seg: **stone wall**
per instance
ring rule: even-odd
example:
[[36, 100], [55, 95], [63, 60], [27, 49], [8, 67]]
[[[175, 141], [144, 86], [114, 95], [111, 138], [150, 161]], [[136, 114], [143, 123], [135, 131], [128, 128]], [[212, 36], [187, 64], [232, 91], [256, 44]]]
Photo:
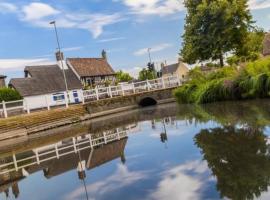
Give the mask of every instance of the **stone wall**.
[[97, 113], [127, 107], [132, 107], [137, 108], [135, 107], [140, 107], [140, 103], [143, 99], [147, 98], [151, 98], [155, 100], [158, 104], [163, 103], [164, 100], [172, 99], [173, 97], [173, 92], [174, 88], [170, 88], [170, 89], [159, 90], [157, 91], [153, 91], [137, 94], [126, 96], [117, 97], [109, 99], [105, 99], [97, 101], [90, 102], [86, 104], [86, 108], [87, 108], [89, 114]]

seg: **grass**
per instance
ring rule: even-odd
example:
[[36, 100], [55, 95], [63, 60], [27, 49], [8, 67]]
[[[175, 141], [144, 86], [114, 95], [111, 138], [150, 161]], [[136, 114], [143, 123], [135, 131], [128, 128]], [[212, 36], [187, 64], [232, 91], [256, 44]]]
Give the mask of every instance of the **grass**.
[[258, 60], [254, 62], [249, 63], [243, 68], [239, 69], [235, 66], [230, 66], [218, 69], [218, 70], [209, 74], [202, 73], [198, 67], [190, 71], [190, 81], [184, 85], [175, 90], [174, 94], [177, 99], [179, 103], [208, 103], [220, 101], [235, 100], [249, 99], [262, 98], [266, 98], [270, 97], [270, 57], [266, 57]]

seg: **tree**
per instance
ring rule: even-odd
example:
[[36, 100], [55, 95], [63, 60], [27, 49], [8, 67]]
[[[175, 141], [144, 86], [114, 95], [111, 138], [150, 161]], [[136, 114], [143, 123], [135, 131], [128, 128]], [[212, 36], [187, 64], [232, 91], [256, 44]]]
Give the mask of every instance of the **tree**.
[[227, 61], [230, 65], [235, 64], [237, 64], [241, 62], [254, 61], [258, 59], [263, 49], [263, 40], [265, 36], [265, 34], [263, 30], [258, 28], [254, 28], [253, 30], [249, 32], [245, 42], [244, 43], [242, 48], [234, 55], [228, 58]]
[[240, 54], [243, 46], [247, 39], [249, 29], [251, 28], [252, 21], [252, 17], [248, 8], [248, 0], [185, 0], [185, 4], [187, 11], [185, 30], [183, 37], [183, 48], [181, 51], [181, 55], [186, 63], [193, 64], [199, 61], [203, 61], [211, 59], [215, 60], [219, 59], [220, 65], [224, 67], [224, 54], [227, 52], [236, 52]]
[[133, 77], [128, 73], [126, 73], [121, 70], [117, 72], [116, 75], [116, 79], [120, 82], [127, 82], [133, 80]]
[[143, 81], [146, 80], [151, 80], [157, 78], [157, 76], [156, 72], [145, 68], [143, 68], [139, 73], [139, 80]]

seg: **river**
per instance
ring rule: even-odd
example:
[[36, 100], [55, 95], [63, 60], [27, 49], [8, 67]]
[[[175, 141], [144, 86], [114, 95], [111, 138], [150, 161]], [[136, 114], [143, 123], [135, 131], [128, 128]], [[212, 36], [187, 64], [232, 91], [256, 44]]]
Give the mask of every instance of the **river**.
[[79, 200], [83, 199], [96, 200], [140, 200], [144, 199], [155, 200], [169, 200], [232, 199], [238, 200], [251, 199], [270, 199], [270, 144], [270, 100], [251, 101], [218, 103], [203, 105], [183, 105], [169, 104], [130, 111], [44, 132], [26, 137], [0, 142], [0, 199], [43, 200]]

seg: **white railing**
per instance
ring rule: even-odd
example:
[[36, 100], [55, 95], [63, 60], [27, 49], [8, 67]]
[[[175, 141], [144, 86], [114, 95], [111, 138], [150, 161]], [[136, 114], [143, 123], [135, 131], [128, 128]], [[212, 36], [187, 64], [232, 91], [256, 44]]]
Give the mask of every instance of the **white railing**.
[[17, 101], [12, 101], [6, 102], [4, 101], [0, 102], [0, 116], [7, 118], [8, 116], [8, 112], [11, 111], [20, 110], [24, 110], [24, 100], [19, 100]]
[[[116, 86], [111, 86], [86, 90], [79, 94], [81, 98], [80, 103], [84, 103], [87, 101], [92, 101], [120, 96], [125, 96], [144, 92], [157, 90], [176, 87], [181, 85], [182, 83], [181, 79], [177, 76], [168, 76], [170, 77], [165, 77], [152, 80], [148, 80], [139, 82], [129, 83], [123, 83]], [[36, 109], [30, 109], [30, 106], [26, 99], [24, 100], [6, 102], [4, 101], [0, 102], [0, 117], [7, 118], [13, 110], [15, 115], [15, 111], [27, 112], [28, 114]], [[49, 104], [48, 96], [44, 95], [46, 106], [39, 107], [39, 109], [43, 109], [46, 107], [47, 111], [51, 109], [52, 105]], [[69, 107], [68, 98], [65, 92], [65, 103], [61, 106], [65, 105], [67, 109]]]
[[170, 76], [168, 77], [160, 78], [152, 80], [148, 80], [140, 82], [130, 83], [121, 84], [117, 86], [112, 86], [101, 88], [97, 88], [83, 91], [83, 95], [84, 101], [101, 100], [99, 99], [111, 98], [117, 96], [124, 96], [128, 95], [141, 93], [144, 92], [157, 90], [176, 87], [181, 85], [181, 81], [179, 77], [177, 76]]
[[57, 143], [44, 147], [33, 149], [31, 155], [23, 153], [20, 157], [20, 155], [13, 154], [11, 161], [6, 163], [0, 164], [0, 175], [20, 170], [21, 169], [38, 164], [38, 165], [46, 161], [54, 159], [58, 159], [62, 157], [73, 153], [77, 153], [85, 149], [93, 148], [99, 146], [122, 139], [127, 137], [127, 130], [120, 131], [118, 128], [114, 133], [108, 132], [103, 132], [103, 136], [95, 138], [90, 134], [86, 135], [84, 138], [80, 137], [73, 137], [69, 143]]

